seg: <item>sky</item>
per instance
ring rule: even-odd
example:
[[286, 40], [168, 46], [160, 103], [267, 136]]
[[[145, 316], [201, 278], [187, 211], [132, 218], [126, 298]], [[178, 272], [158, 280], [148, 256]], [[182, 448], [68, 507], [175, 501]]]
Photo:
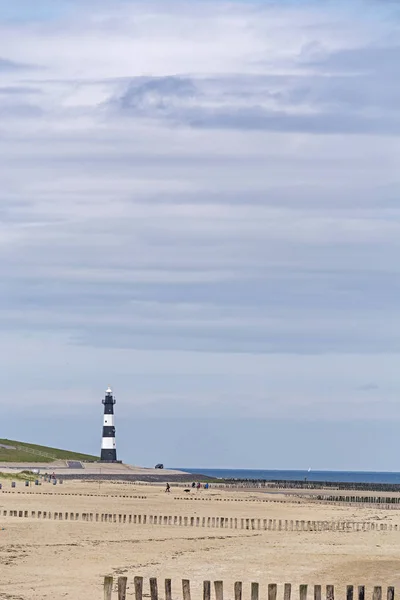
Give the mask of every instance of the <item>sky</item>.
[[400, 208], [400, 6], [392, 1], [212, 0], [0, 0], [0, 383], [4, 392], [1, 436], [99, 454], [104, 390], [111, 384], [116, 397], [117, 450], [120, 458], [133, 464], [192, 467], [354, 469], [399, 471], [398, 434], [400, 423]]

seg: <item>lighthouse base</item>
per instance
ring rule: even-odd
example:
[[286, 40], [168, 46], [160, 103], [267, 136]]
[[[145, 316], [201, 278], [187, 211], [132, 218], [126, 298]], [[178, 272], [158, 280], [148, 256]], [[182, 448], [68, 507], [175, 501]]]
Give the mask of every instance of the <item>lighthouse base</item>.
[[117, 456], [116, 449], [114, 448], [102, 448], [101, 451], [100, 459], [101, 461], [112, 462], [117, 462]]

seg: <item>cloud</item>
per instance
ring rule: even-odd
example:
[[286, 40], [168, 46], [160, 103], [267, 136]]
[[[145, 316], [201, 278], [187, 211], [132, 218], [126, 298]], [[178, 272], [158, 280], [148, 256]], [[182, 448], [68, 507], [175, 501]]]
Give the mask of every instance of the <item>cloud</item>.
[[379, 385], [377, 383], [371, 382], [369, 383], [362, 384], [356, 388], [360, 391], [367, 392], [374, 391], [379, 389]]
[[[205, 3], [113, 3], [70, 3], [70, 9], [38, 19], [13, 19], [0, 27], [7, 58], [0, 65], [1, 162], [0, 249], [0, 326], [8, 342], [1, 347], [9, 373], [26, 372], [13, 383], [15, 398], [28, 405], [29, 386], [49, 404], [58, 388], [66, 395], [70, 386], [85, 403], [85, 378], [95, 381], [109, 373], [125, 393], [134, 385], [148, 415], [154, 408], [193, 414], [218, 405], [222, 416], [232, 396], [232, 413], [242, 415], [247, 404], [255, 415], [274, 418], [285, 413], [332, 418], [336, 413], [354, 415], [367, 395], [372, 419], [383, 396], [388, 413], [398, 416], [393, 404], [400, 382], [390, 383], [399, 348], [398, 265], [400, 222], [398, 207], [399, 91], [395, 76], [398, 68], [398, 19], [391, 4], [355, 19], [344, 4], [320, 9], [315, 4]], [[365, 394], [365, 371], [380, 387]], [[41, 65], [40, 70], [16, 68], [27, 64]], [[17, 351], [26, 343], [30, 352]]]
[[190, 101], [199, 94], [193, 81], [188, 78], [183, 78], [168, 76], [169, 77], [156, 78], [152, 79], [148, 78], [144, 81], [141, 77], [139, 81], [130, 83], [122, 96], [118, 98], [118, 106], [123, 110], [147, 113], [148, 110], [163, 111], [171, 107], [174, 102], [181, 102], [185, 99]]
[[15, 61], [0, 57], [0, 72], [6, 72], [4, 73], [22, 70], [31, 69], [32, 67], [31, 65], [17, 62]]

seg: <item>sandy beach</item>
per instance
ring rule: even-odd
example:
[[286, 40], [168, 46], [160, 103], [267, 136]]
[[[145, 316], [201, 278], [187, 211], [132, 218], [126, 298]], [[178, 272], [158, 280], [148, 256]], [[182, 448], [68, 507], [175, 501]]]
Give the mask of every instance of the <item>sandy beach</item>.
[[[61, 486], [44, 485], [25, 488], [21, 482], [13, 491], [9, 481], [4, 483], [0, 498], [1, 516], [0, 545], [0, 598], [17, 599], [54, 599], [83, 597], [92, 600], [102, 598], [102, 582], [105, 575], [128, 575], [128, 596], [133, 597], [133, 576], [140, 575], [146, 577], [173, 578], [173, 596], [179, 597], [182, 577], [192, 580], [192, 598], [201, 598], [201, 586], [204, 579], [223, 579], [228, 598], [232, 596], [234, 580], [243, 581], [245, 598], [249, 592], [251, 580], [260, 582], [261, 592], [267, 583], [318, 584], [334, 584], [344, 589], [345, 585], [395, 585], [399, 584], [400, 531], [257, 531], [147, 524], [45, 520], [30, 517], [32, 511], [63, 512], [121, 513], [207, 517], [313, 520], [379, 522], [400, 526], [400, 512], [383, 508], [318, 504], [309, 499], [255, 490], [237, 491], [211, 489], [185, 493], [183, 487], [172, 486], [170, 494], [165, 493], [163, 485], [67, 481]], [[28, 518], [8, 517], [9, 510], [28, 511]]]

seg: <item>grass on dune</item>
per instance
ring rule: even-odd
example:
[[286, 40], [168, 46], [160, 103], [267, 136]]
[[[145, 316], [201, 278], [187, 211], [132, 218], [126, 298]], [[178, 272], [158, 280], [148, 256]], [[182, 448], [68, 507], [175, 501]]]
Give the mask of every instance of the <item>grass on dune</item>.
[[0, 472], [0, 480], [19, 481], [33, 481], [36, 479], [38, 479], [38, 475], [30, 471], [23, 471], [19, 473], [4, 473]]
[[[0, 462], [12, 462], [49, 463], [57, 460], [99, 461], [99, 457], [91, 455], [44, 446], [11, 440], [5, 439], [0, 439]], [[12, 448], [3, 447], [1, 446], [8, 446]]]

